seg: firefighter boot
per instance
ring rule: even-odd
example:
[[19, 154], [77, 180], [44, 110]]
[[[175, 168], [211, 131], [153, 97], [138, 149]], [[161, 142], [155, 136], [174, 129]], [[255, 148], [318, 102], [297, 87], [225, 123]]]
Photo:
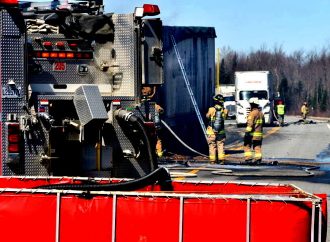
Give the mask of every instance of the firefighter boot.
[[255, 149], [255, 152], [253, 164], [255, 165], [259, 165], [261, 163], [262, 159], [261, 147], [262, 146], [259, 145], [255, 146], [254, 151]]
[[216, 162], [216, 156], [215, 155], [211, 155], [210, 153], [209, 158], [209, 160], [211, 164], [215, 164]]
[[209, 154], [209, 160], [211, 164], [215, 164], [216, 162], [216, 137], [213, 133], [213, 135], [208, 135]]
[[253, 153], [250, 151], [245, 151], [244, 154], [244, 160], [246, 164], [250, 165], [252, 162], [253, 161], [252, 156]]
[[218, 156], [218, 163], [222, 165], [226, 164], [225, 163], [225, 154], [223, 153], [219, 155]]

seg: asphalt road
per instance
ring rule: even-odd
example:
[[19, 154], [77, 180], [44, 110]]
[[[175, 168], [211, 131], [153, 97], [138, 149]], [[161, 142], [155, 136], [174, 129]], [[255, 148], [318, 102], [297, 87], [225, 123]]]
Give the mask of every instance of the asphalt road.
[[[283, 127], [266, 127], [264, 131], [265, 135], [262, 148], [263, 150], [263, 162], [269, 164], [274, 162], [278, 162], [277, 169], [274, 169], [265, 171], [265, 165], [260, 166], [260, 174], [251, 173], [248, 166], [239, 164], [243, 156], [242, 143], [242, 137], [244, 133], [244, 128], [237, 128], [234, 121], [226, 121], [226, 127], [227, 131], [226, 152], [227, 165], [208, 165], [207, 160], [197, 161], [192, 160], [189, 164], [192, 166], [222, 168], [234, 170], [238, 168], [246, 167], [245, 172], [241, 172], [236, 175], [217, 174], [213, 174], [209, 171], [195, 169], [184, 171], [194, 176], [178, 179], [194, 179], [224, 181], [261, 182], [271, 183], [292, 184], [309, 193], [323, 193], [327, 194], [328, 200], [328, 231], [330, 230], [329, 222], [330, 218], [330, 195], [330, 122], [326, 120], [311, 119], [309, 123], [305, 124], [299, 122], [299, 117], [287, 117], [286, 120], [287, 125]], [[305, 167], [311, 167], [316, 168], [306, 172]], [[330, 237], [329, 232], [327, 242], [330, 242]]]

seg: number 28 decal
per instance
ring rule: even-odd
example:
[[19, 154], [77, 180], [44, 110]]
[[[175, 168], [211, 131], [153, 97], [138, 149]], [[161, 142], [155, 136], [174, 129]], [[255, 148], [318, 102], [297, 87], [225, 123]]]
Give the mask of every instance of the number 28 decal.
[[66, 71], [66, 63], [64, 62], [54, 62], [53, 65], [53, 71]]

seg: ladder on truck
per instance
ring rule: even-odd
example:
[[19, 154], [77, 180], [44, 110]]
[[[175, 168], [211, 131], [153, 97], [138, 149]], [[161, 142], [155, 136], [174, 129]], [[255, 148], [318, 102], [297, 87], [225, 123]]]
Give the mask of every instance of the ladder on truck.
[[193, 93], [187, 76], [183, 63], [178, 50], [177, 47], [175, 39], [173, 35], [170, 35], [171, 40], [173, 45], [178, 62], [184, 79], [187, 89], [191, 99], [193, 105], [197, 116], [201, 127], [203, 131], [204, 135], [207, 141], [206, 127], [205, 126], [202, 118], [197, 104]]

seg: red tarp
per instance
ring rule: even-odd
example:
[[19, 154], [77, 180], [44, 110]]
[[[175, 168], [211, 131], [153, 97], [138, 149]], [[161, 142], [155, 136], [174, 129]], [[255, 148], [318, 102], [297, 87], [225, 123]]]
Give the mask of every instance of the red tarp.
[[[312, 202], [308, 201], [291, 201], [287, 195], [291, 193], [291, 197], [306, 199], [311, 196], [292, 186], [269, 185], [221, 183], [207, 184], [203, 183], [173, 182], [177, 195], [173, 196], [173, 191], [167, 196], [160, 196], [158, 191], [146, 196], [138, 193], [133, 194], [127, 193], [116, 193], [114, 202], [114, 197], [112, 193], [101, 195], [54, 193], [47, 191], [41, 193], [32, 191], [24, 192], [18, 190], [14, 193], [9, 191], [0, 191], [0, 213], [1, 241], [14, 241], [55, 242], [58, 235], [61, 242], [68, 242], [77, 241], [81, 242], [100, 241], [104, 242], [108, 241], [125, 242], [130, 241], [161, 242], [182, 241], [186, 242], [205, 241], [245, 241], [248, 234], [251, 242], [311, 242]], [[80, 183], [72, 178], [31, 179], [12, 178], [0, 177], [0, 187], [16, 187], [20, 188], [52, 183]], [[220, 194], [243, 194], [235, 198], [214, 198], [200, 197], [208, 193], [213, 195]], [[248, 200], [244, 195], [249, 194], [261, 194], [265, 199]], [[189, 194], [194, 190], [198, 191], [196, 197], [184, 195]], [[159, 189], [150, 185], [146, 190]], [[273, 199], [275, 194], [281, 200]], [[315, 202], [316, 197], [311, 197]], [[319, 217], [317, 212], [314, 217]]]

